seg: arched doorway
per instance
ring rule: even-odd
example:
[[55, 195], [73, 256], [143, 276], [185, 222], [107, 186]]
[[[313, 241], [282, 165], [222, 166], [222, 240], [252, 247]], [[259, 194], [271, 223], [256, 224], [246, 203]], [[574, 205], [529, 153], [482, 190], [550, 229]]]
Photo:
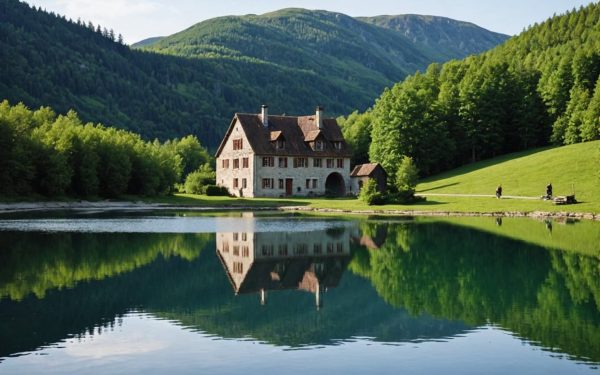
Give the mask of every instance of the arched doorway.
[[327, 177], [325, 185], [326, 193], [328, 195], [336, 196], [340, 197], [345, 195], [345, 185], [343, 177], [337, 172], [333, 172]]

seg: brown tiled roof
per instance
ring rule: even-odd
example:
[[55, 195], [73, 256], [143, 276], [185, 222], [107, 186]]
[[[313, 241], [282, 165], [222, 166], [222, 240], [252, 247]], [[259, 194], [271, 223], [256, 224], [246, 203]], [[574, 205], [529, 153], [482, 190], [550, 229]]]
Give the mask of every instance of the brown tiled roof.
[[355, 166], [351, 173], [350, 177], [355, 177], [370, 176], [378, 167], [382, 169], [385, 172], [379, 163], [366, 163], [368, 164], [363, 164]]
[[[216, 156], [218, 157], [236, 122], [239, 121], [254, 152], [258, 155], [275, 155], [325, 157], [351, 157], [351, 151], [344, 139], [341, 131], [335, 119], [324, 119], [322, 129], [318, 128], [314, 115], [297, 117], [287, 116], [268, 116], [268, 127], [264, 127], [259, 114], [243, 114], [237, 113], [234, 117], [226, 134], [217, 151]], [[315, 151], [310, 148], [308, 139], [314, 136], [315, 132], [322, 134], [326, 142], [324, 151]], [[278, 132], [286, 139], [285, 149], [277, 151], [271, 142], [273, 132]], [[342, 141], [342, 149], [338, 150], [334, 148], [333, 141]]]

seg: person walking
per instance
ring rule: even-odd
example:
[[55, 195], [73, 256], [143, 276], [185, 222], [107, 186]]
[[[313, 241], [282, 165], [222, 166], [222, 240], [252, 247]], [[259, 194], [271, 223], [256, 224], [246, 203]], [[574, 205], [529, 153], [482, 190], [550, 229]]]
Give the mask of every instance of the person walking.
[[499, 185], [496, 190], [496, 195], [497, 199], [500, 199], [502, 195], [502, 187], [503, 186]]
[[553, 191], [552, 185], [550, 182], [546, 187], [546, 198], [548, 199], [552, 199]]

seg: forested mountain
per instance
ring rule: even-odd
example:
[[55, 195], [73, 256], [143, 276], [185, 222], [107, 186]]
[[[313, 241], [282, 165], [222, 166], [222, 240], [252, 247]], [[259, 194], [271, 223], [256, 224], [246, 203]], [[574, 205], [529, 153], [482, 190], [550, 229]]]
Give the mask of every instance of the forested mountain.
[[356, 113], [342, 121], [347, 139], [357, 147], [356, 160], [364, 160], [368, 151], [371, 160], [382, 163], [393, 177], [399, 160], [405, 155], [412, 157], [425, 176], [465, 163], [550, 143], [568, 144], [600, 138], [600, 85], [597, 84], [600, 72], [600, 4], [591, 4], [531, 27], [518, 36], [488, 52], [459, 61], [451, 61], [443, 65], [433, 64], [422, 74], [418, 73], [384, 91], [371, 111], [361, 114]]
[[22, 101], [31, 108], [48, 105], [61, 114], [74, 108], [84, 122], [95, 121], [137, 132], [147, 139], [157, 138], [164, 139], [195, 133], [208, 148], [216, 147], [234, 112], [256, 112], [261, 104], [268, 103], [273, 113], [311, 113], [317, 104], [324, 105], [329, 115], [345, 114], [355, 109], [365, 109], [383, 88], [437, 59], [398, 32], [362, 22], [340, 14], [289, 9], [261, 16], [227, 17], [207, 21], [151, 45], [162, 54], [133, 50], [122, 44], [113, 32], [92, 24], [68, 20], [64, 17], [33, 8], [16, 0], [0, 0], [0, 98], [15, 103]]
[[439, 61], [448, 60], [467, 56], [491, 49], [508, 39], [507, 35], [491, 32], [469, 22], [459, 21], [444, 17], [407, 14], [408, 15], [386, 15], [371, 17], [358, 17], [361, 21], [397, 31], [405, 36], [422, 50], [426, 50]]

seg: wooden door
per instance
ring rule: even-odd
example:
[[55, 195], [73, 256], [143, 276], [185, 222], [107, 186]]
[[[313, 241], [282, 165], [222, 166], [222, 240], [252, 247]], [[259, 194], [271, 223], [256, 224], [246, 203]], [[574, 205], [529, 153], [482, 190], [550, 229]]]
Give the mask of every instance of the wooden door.
[[286, 196], [288, 196], [292, 195], [293, 191], [293, 179], [289, 178], [285, 180], [285, 186]]

